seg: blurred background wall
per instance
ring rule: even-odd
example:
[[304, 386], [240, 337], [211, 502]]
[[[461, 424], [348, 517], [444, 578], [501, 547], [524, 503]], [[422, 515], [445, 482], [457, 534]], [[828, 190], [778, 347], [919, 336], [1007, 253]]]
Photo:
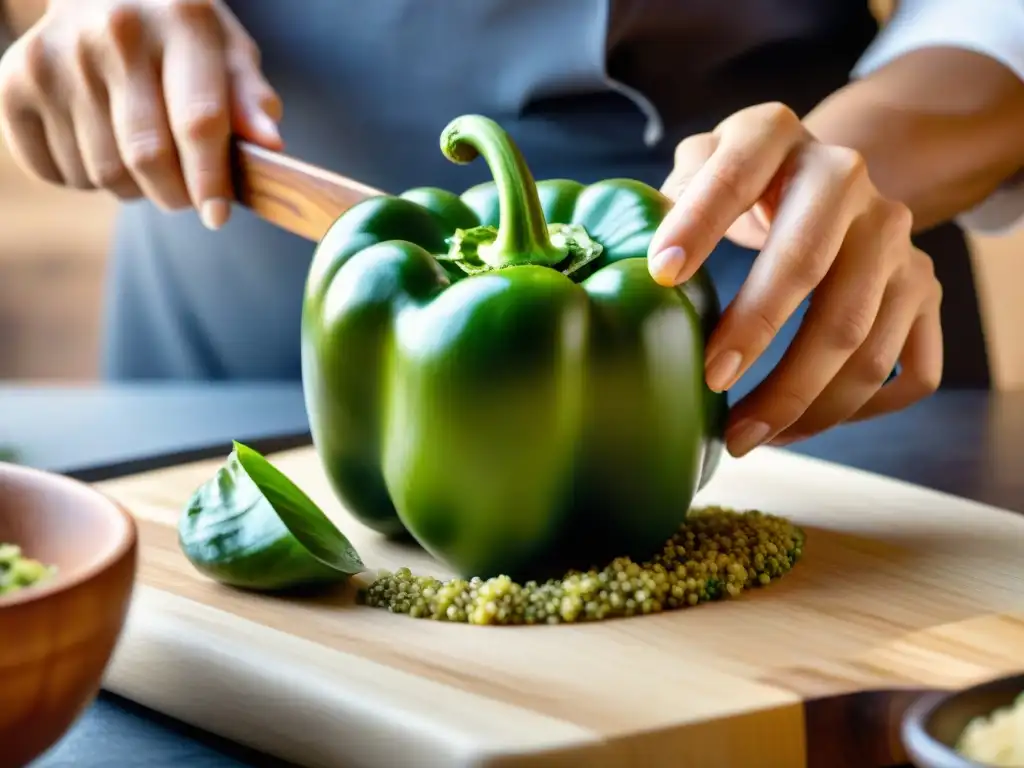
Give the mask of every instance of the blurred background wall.
[[108, 238], [115, 206], [113, 200], [104, 195], [69, 191], [28, 179], [14, 164], [5, 147], [0, 142], [0, 379], [42, 379], [87, 380], [96, 378], [102, 292]]

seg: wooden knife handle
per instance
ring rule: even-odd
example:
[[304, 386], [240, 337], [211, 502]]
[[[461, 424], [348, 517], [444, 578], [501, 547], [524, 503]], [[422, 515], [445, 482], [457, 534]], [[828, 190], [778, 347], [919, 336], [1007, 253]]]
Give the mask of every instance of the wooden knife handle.
[[366, 198], [384, 194], [379, 190], [280, 153], [272, 151], [242, 140], [232, 141], [232, 161], [233, 179], [236, 201], [269, 222], [311, 241], [318, 242], [340, 214]]

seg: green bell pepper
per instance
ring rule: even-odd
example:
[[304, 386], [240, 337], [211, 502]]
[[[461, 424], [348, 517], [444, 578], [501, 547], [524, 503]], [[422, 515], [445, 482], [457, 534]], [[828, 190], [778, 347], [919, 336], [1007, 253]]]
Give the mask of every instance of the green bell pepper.
[[306, 406], [314, 444], [335, 492], [357, 519], [384, 535], [411, 534], [426, 550], [463, 576], [541, 578], [573, 568], [588, 568], [619, 556], [650, 557], [684, 520], [695, 492], [709, 480], [721, 455], [727, 400], [704, 384], [704, 344], [721, 311], [712, 282], [704, 269], [679, 289], [659, 285], [648, 275], [647, 246], [672, 202], [655, 189], [633, 180], [606, 180], [587, 186], [566, 179], [535, 182], [516, 144], [493, 120], [470, 114], [453, 120], [442, 133], [441, 150], [460, 165], [482, 155], [495, 178], [460, 195], [430, 187], [366, 199], [340, 216], [318, 244], [309, 270], [302, 316], [302, 371]]

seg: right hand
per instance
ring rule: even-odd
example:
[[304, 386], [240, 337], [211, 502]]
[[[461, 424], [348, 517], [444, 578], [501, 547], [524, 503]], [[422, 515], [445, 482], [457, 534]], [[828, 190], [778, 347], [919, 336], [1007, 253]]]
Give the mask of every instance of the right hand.
[[232, 134], [274, 150], [283, 145], [276, 125], [281, 116], [281, 101], [261, 72], [258, 47], [221, 0], [51, 0], [45, 15], [0, 58], [0, 134], [22, 169], [46, 181], [79, 189], [103, 189], [124, 200], [145, 196], [167, 212], [194, 206], [205, 225], [216, 230], [228, 219], [232, 197], [228, 142]]

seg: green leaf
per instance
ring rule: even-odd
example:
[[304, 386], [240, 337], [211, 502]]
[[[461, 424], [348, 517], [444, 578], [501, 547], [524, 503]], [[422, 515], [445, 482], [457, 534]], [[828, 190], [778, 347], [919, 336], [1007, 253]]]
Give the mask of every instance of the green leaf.
[[235, 441], [233, 445], [240, 464], [274, 509], [290, 532], [308, 552], [321, 562], [338, 571], [351, 575], [363, 571], [364, 565], [360, 557], [347, 539], [311, 499], [285, 475], [260, 454], [249, 447]]
[[179, 521], [179, 544], [192, 565], [209, 577], [229, 585], [257, 590], [274, 591], [306, 585], [338, 583], [365, 569], [361, 558], [347, 539], [308, 496], [286, 476], [255, 450], [235, 441], [232, 452], [212, 478], [196, 489]]

